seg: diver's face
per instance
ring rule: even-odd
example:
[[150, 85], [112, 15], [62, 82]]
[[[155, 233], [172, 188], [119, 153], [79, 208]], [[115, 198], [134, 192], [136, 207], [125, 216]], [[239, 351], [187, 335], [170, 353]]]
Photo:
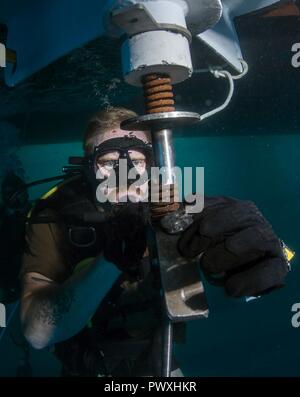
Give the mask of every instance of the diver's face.
[[[117, 203], [126, 197], [132, 202], [139, 202], [143, 200], [148, 191], [148, 182], [145, 182], [138, 187], [132, 188], [131, 183], [132, 185], [133, 180], [127, 179], [125, 184], [118, 185], [114, 187], [103, 187], [103, 192], [112, 203]], [[127, 175], [128, 168], [127, 167], [127, 161], [123, 162], [120, 161], [120, 152], [116, 151], [112, 151], [98, 157], [96, 160], [97, 175], [102, 179], [106, 179], [110, 177], [114, 171], [118, 168], [118, 175], [123, 174]], [[128, 155], [130, 159], [131, 163], [135, 170], [135, 175], [144, 175], [147, 168], [147, 160], [145, 154], [140, 150], [133, 149], [128, 151]], [[123, 166], [125, 170], [122, 170]]]
[[[112, 203], [118, 203], [122, 201], [140, 202], [144, 200], [148, 193], [147, 170], [149, 158], [141, 148], [137, 148], [131, 147], [124, 155], [124, 150], [116, 148], [97, 156], [94, 161], [94, 168], [96, 179], [105, 181], [99, 185], [98, 193], [101, 192], [101, 197], [103, 197]], [[98, 137], [95, 147], [113, 138], [126, 138], [131, 137], [139, 139], [148, 144], [150, 140], [149, 133], [142, 131], [126, 131], [119, 129], [113, 129]], [[142, 174], [144, 179], [140, 179], [140, 183], [138, 187], [132, 185]], [[127, 176], [127, 179], [120, 181], [119, 176]], [[106, 185], [107, 178], [110, 178], [110, 182]]]
[[[106, 178], [110, 176], [113, 170], [119, 162], [120, 154], [118, 151], [111, 151], [97, 158], [96, 163], [97, 168], [101, 173]], [[136, 170], [139, 175], [143, 174], [146, 170], [146, 156], [141, 151], [137, 150], [131, 150], [127, 152]]]

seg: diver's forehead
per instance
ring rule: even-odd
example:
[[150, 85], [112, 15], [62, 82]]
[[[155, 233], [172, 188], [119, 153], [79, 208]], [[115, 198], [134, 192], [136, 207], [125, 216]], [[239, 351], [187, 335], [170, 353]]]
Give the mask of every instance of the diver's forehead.
[[129, 131], [123, 130], [120, 128], [112, 128], [105, 131], [105, 132], [95, 136], [94, 142], [94, 146], [97, 146], [106, 141], [112, 139], [116, 138], [129, 137], [134, 137], [141, 140], [145, 143], [147, 144], [151, 143], [151, 135], [149, 131]]

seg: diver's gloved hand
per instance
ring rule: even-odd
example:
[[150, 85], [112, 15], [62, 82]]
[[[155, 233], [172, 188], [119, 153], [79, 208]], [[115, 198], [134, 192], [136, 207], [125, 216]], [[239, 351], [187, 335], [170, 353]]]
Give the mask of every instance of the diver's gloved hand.
[[200, 262], [203, 270], [210, 280], [219, 280], [229, 295], [234, 297], [251, 296], [257, 296], [284, 285], [284, 280], [289, 268], [284, 256], [280, 241], [274, 232], [271, 226], [263, 216], [253, 202], [223, 197], [205, 197], [204, 210], [196, 216], [193, 223], [182, 235], [178, 243], [178, 249], [182, 255], [191, 258], [203, 253]]

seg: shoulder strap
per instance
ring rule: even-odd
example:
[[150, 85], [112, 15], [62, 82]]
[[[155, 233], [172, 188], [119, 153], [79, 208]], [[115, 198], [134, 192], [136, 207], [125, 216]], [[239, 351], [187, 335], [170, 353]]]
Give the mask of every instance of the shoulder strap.
[[80, 175], [71, 178], [54, 187], [50, 190], [38, 200], [30, 211], [27, 216], [27, 223], [58, 223], [63, 221], [72, 223], [78, 221], [84, 222], [84, 218], [87, 213], [95, 212], [95, 208], [89, 197], [90, 193], [89, 188], [85, 180]]

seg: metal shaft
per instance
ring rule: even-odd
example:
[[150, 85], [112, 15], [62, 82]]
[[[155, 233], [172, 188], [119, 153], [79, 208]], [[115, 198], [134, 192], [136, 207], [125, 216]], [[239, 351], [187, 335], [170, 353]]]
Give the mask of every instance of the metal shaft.
[[175, 164], [172, 130], [170, 129], [164, 129], [160, 130], [152, 131], [152, 145], [154, 154], [155, 166], [160, 168], [164, 166], [163, 184], [174, 184], [174, 178], [173, 171]]
[[171, 375], [172, 359], [173, 337], [173, 331], [172, 322], [167, 318], [166, 317], [166, 322], [164, 328], [163, 339], [163, 343], [162, 372], [162, 376], [165, 377], [170, 377]]
[[[165, 113], [175, 111], [174, 95], [170, 77], [165, 75], [152, 74], [145, 76], [142, 81], [143, 82], [146, 110], [147, 114]], [[163, 185], [174, 185], [174, 171], [175, 163], [173, 143], [173, 134], [171, 129], [165, 128], [157, 128], [151, 130], [152, 140], [152, 145], [154, 157], [154, 165], [159, 168], [160, 173]], [[162, 377], [170, 377], [171, 373], [173, 342], [172, 324], [167, 315], [167, 310], [165, 306], [165, 317], [163, 318], [162, 353]]]

